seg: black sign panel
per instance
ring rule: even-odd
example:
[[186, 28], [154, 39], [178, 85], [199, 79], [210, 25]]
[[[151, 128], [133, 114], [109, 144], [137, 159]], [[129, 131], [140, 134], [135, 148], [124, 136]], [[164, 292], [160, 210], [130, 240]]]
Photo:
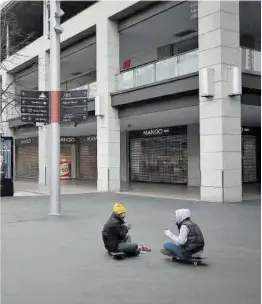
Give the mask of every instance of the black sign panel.
[[69, 106], [87, 106], [88, 101], [85, 97], [84, 99], [75, 99], [65, 100], [61, 100], [61, 105], [64, 106], [68, 107]]
[[72, 91], [61, 91], [61, 100], [68, 100], [78, 98], [86, 98], [87, 100], [87, 90], [76, 90]]
[[21, 118], [22, 122], [26, 122], [35, 124], [37, 123], [48, 124], [49, 122], [49, 92], [47, 91], [23, 91], [25, 90], [21, 91]]
[[38, 123], [48, 124], [49, 122], [49, 118], [47, 117], [35, 116], [25, 115], [21, 115], [21, 121], [24, 122], [35, 124]]
[[75, 122], [79, 123], [87, 121], [88, 117], [88, 115], [87, 114], [81, 115], [76, 115], [70, 114], [72, 115], [66, 115], [61, 117], [61, 122], [64, 123], [68, 123]]
[[146, 129], [148, 130], [134, 131], [130, 132], [130, 138], [153, 137], [157, 137], [166, 136], [173, 134], [182, 134], [186, 133], [186, 127], [184, 126], [178, 126], [176, 127], [158, 128]]
[[80, 123], [86, 121], [87, 121], [88, 115], [88, 107], [87, 90], [79, 90], [75, 91], [65, 91], [61, 92], [61, 101], [60, 118], [62, 123], [66, 123], [75, 122]]
[[43, 100], [29, 99], [22, 98], [21, 101], [21, 106], [25, 106], [23, 107], [30, 106], [35, 106], [39, 107], [41, 106], [46, 107], [48, 105], [48, 101], [47, 100]]
[[22, 113], [27, 114], [46, 115], [48, 114], [48, 110], [47, 108], [43, 106], [42, 108], [42, 106], [38, 107], [30, 106], [26, 106], [28, 107], [23, 107], [21, 110]]

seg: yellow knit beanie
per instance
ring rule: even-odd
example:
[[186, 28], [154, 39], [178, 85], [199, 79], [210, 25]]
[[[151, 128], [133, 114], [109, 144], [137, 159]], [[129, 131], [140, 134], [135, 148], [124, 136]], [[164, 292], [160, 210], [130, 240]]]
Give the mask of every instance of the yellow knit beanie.
[[122, 203], [116, 202], [113, 207], [113, 209], [114, 213], [119, 214], [126, 213], [126, 208], [121, 204]]

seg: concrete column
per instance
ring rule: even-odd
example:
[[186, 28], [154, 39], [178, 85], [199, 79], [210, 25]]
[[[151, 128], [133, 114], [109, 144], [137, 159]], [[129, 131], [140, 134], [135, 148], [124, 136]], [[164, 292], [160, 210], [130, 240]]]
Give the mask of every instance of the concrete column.
[[199, 128], [199, 124], [192, 124], [187, 126], [188, 149], [188, 186], [199, 187], [201, 183], [200, 172], [200, 145]]
[[72, 144], [74, 145], [71, 145], [71, 178], [74, 179], [76, 178], [76, 144]]
[[[49, 132], [49, 126], [38, 127], [38, 153], [39, 175], [39, 184], [45, 185], [49, 184], [49, 157], [50, 153]], [[38, 90], [49, 91], [48, 73], [49, 57], [48, 53], [44, 52], [39, 55], [38, 62]]]
[[97, 117], [97, 162], [98, 174], [97, 187], [98, 191], [120, 191], [120, 123], [117, 110], [111, 107], [111, 98], [110, 94], [116, 90], [116, 79], [115, 75], [119, 72], [119, 37], [117, 24], [110, 20], [101, 18], [97, 22], [96, 32], [97, 36], [96, 40], [97, 64], [97, 94], [100, 98], [103, 104], [104, 117]]
[[19, 109], [16, 108], [17, 97], [15, 93], [15, 84], [14, 80], [13, 75], [9, 73], [6, 71], [2, 71], [2, 83], [1, 100], [2, 104], [1, 113], [1, 133], [5, 136], [13, 136], [13, 132], [9, 127], [9, 119], [11, 119], [18, 116], [16, 114]]
[[120, 168], [121, 182], [126, 183], [128, 183], [129, 179], [129, 173], [128, 175], [129, 167], [129, 159], [128, 140], [128, 132], [121, 132], [120, 139], [121, 144], [120, 151], [120, 164], [121, 164]]
[[199, 19], [199, 70], [209, 67], [214, 69], [214, 98], [202, 98], [200, 95], [200, 157], [201, 179], [201, 199], [205, 201], [216, 202], [238, 202], [242, 201], [241, 157], [241, 102], [240, 97], [229, 98], [227, 88], [227, 68], [234, 66], [240, 66], [241, 62], [241, 56], [239, 42], [239, 1], [200, 1], [198, 9]]

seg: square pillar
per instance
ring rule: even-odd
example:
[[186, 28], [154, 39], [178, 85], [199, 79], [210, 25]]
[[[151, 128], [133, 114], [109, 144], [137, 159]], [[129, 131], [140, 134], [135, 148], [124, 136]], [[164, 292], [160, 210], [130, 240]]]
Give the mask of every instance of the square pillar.
[[239, 1], [199, 1], [198, 7], [199, 49], [199, 72], [205, 68], [210, 68], [214, 70], [214, 96], [210, 98], [201, 97], [201, 91], [200, 96], [199, 110], [200, 114], [200, 157], [201, 179], [201, 199], [204, 201], [215, 202], [242, 202], [242, 196], [241, 146], [241, 100], [239, 96], [233, 97], [228, 97], [227, 76], [228, 67], [236, 66], [241, 67], [241, 57], [239, 41]]
[[121, 144], [120, 153], [120, 159], [121, 163], [120, 167], [121, 181], [123, 183], [128, 183], [129, 181], [129, 147], [128, 149], [129, 143], [129, 136], [128, 132], [124, 132], [121, 132], [120, 139]]
[[199, 128], [199, 124], [191, 124], [187, 126], [188, 149], [188, 186], [191, 187], [200, 187], [201, 182], [200, 173], [200, 145]]
[[[49, 126], [38, 127], [38, 153], [39, 175], [39, 184], [45, 185], [49, 184], [49, 156], [50, 152], [49, 133]], [[44, 52], [39, 55], [38, 60], [38, 90], [47, 91], [49, 90], [48, 73], [49, 57], [49, 53]]]
[[111, 96], [110, 94], [116, 90], [116, 75], [119, 71], [119, 36], [117, 24], [110, 20], [103, 17], [97, 21], [96, 36], [97, 80], [97, 94], [102, 102], [103, 105], [104, 117], [97, 117], [97, 168], [98, 172], [97, 187], [98, 191], [111, 191], [113, 192], [120, 191], [120, 121], [118, 117], [118, 110], [111, 107]]

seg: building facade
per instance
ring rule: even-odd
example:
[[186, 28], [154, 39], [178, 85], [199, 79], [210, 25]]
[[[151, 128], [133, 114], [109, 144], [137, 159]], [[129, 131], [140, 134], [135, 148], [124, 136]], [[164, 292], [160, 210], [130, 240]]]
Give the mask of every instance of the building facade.
[[[174, 1], [170, 2], [114, 1], [83, 2], [80, 6], [67, 1], [61, 3], [65, 14], [62, 25], [64, 30], [61, 36], [61, 90], [88, 89], [88, 120], [84, 124], [61, 124], [61, 160], [67, 163], [68, 178], [97, 181], [97, 190], [102, 191], [121, 191], [121, 183], [159, 183], [200, 187], [202, 200], [213, 202], [242, 202], [242, 183], [259, 183], [261, 179], [261, 113], [261, 4], [257, 1]], [[1, 11], [3, 15], [8, 11], [14, 11], [22, 20], [41, 21], [37, 28], [39, 33], [20, 49], [13, 50], [12, 45], [17, 31], [5, 30], [5, 46], [1, 59], [1, 74], [2, 90], [5, 102], [11, 100], [4, 112], [2, 126], [5, 133], [15, 137], [15, 178], [38, 179], [41, 184], [48, 184], [49, 156], [52, 149], [49, 142], [49, 126], [38, 128], [21, 122], [19, 104], [21, 90], [49, 90], [49, 47], [47, 13], [46, 6], [42, 2], [26, 12], [15, 7], [27, 2], [6, 4]], [[233, 96], [229, 93], [229, 70], [233, 67], [238, 67], [241, 75], [241, 93]], [[213, 72], [212, 88], [214, 93], [205, 97], [201, 91], [201, 73], [207, 69]], [[95, 117], [95, 98], [101, 100], [103, 117]], [[21, 21], [24, 32], [29, 31], [26, 22]]]

